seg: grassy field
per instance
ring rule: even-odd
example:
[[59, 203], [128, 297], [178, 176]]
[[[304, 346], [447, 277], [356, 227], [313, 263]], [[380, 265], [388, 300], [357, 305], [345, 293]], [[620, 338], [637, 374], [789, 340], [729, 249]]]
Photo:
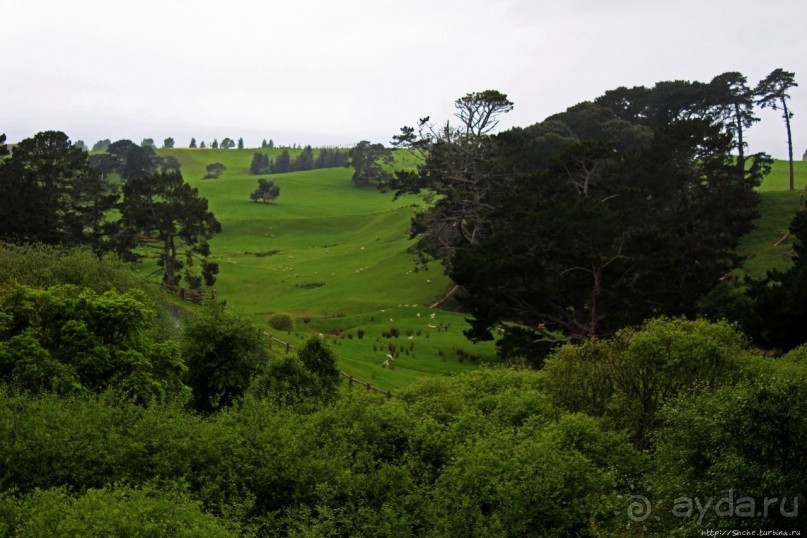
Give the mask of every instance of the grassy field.
[[746, 273], [754, 277], [763, 277], [766, 271], [773, 268], [784, 269], [791, 265], [792, 240], [781, 241], [788, 231], [788, 226], [799, 206], [801, 193], [807, 184], [807, 162], [801, 161], [794, 163], [795, 191], [789, 191], [789, 167], [787, 161], [776, 161], [770, 174], [759, 188], [761, 195], [760, 218], [756, 223], [755, 230], [742, 239], [737, 252], [746, 257], [741, 273]]
[[[448, 373], [476, 368], [478, 363], [494, 361], [493, 344], [471, 344], [461, 332], [468, 326], [462, 314], [432, 310], [427, 307], [442, 296], [449, 284], [438, 264], [417, 272], [409, 247], [408, 224], [419, 198], [405, 197], [394, 202], [391, 194], [382, 194], [374, 189], [360, 189], [351, 184], [352, 169], [336, 168], [260, 176], [276, 180], [282, 192], [275, 202], [266, 204], [249, 201], [249, 195], [257, 186], [257, 177], [248, 173], [254, 150], [175, 149], [158, 151], [179, 158], [185, 180], [199, 188], [224, 229], [211, 243], [214, 259], [220, 263], [221, 271], [216, 286], [220, 298], [226, 300], [230, 308], [245, 315], [269, 332], [297, 346], [312, 334], [324, 334], [339, 357], [340, 369], [386, 389], [397, 389], [422, 376]], [[288, 334], [272, 330], [266, 322], [274, 313], [289, 313], [295, 320], [295, 330]], [[228, 169], [217, 179], [203, 180], [206, 164], [222, 162]], [[381, 366], [389, 354], [393, 355], [392, 367]], [[273, 157], [282, 150], [261, 150]]]
[[[450, 286], [439, 265], [416, 271], [407, 232], [411, 215], [421, 200], [412, 196], [393, 201], [392, 195], [355, 187], [350, 182], [352, 169], [336, 168], [262, 176], [276, 180], [282, 191], [276, 202], [266, 204], [249, 201], [249, 194], [257, 187], [257, 177], [248, 173], [254, 150], [175, 149], [158, 151], [179, 158], [185, 180], [198, 188], [221, 223], [224, 231], [211, 242], [214, 258], [222, 268], [216, 287], [220, 298], [274, 335], [298, 346], [312, 334], [322, 334], [337, 353], [341, 369], [388, 390], [400, 388], [425, 375], [440, 375], [475, 368], [481, 363], [496, 361], [492, 343], [473, 345], [461, 333], [468, 326], [462, 314], [428, 309]], [[807, 163], [796, 162], [797, 191], [788, 191], [788, 167], [786, 161], [778, 161], [760, 188], [762, 196], [761, 214], [755, 230], [743, 239], [738, 251], [747, 258], [741, 271], [759, 277], [772, 267], [786, 268], [790, 262], [791, 241], [774, 246], [783, 237], [799, 203], [799, 195], [807, 180]], [[275, 313], [290, 313], [296, 324], [291, 333], [280, 333], [268, 327], [268, 319]], [[203, 180], [206, 164], [222, 162], [228, 169], [216, 180]], [[382, 366], [389, 353], [395, 357], [390, 366]], [[261, 150], [274, 157], [283, 150]]]

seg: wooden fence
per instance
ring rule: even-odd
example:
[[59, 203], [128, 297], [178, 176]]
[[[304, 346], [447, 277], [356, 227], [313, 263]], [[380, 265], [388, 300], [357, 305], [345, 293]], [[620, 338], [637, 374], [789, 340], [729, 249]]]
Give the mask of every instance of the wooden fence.
[[[391, 391], [385, 390], [358, 379], [354, 376], [343, 371], [339, 370], [340, 375], [347, 379], [349, 386], [351, 387], [355, 384], [367, 388], [365, 390], [377, 392], [384, 395], [388, 398], [392, 397]], [[280, 344], [284, 349], [284, 354], [289, 354], [291, 350], [297, 349], [291, 344], [265, 332], [262, 333], [268, 338], [270, 347], [275, 343]]]
[[193, 302], [197, 304], [203, 304], [214, 303], [218, 297], [215, 289], [203, 290], [205, 289], [193, 289], [177, 286], [172, 286], [162, 285], [162, 287], [183, 300]]

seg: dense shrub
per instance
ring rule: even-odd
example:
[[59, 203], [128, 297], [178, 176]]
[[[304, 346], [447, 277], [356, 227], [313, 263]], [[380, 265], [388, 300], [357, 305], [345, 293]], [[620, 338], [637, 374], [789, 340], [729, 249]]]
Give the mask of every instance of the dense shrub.
[[311, 337], [303, 347], [298, 350], [297, 356], [307, 370], [311, 372], [318, 378], [324, 392], [331, 392], [335, 390], [340, 378], [340, 373], [336, 366], [336, 356], [325, 344], [321, 337]]
[[271, 316], [268, 321], [269, 326], [276, 330], [281, 331], [290, 332], [294, 329], [294, 325], [293, 320], [291, 316], [287, 314], [278, 313]]
[[75, 497], [70, 495], [62, 488], [37, 491], [21, 499], [15, 499], [7, 495], [0, 495], [0, 535], [40, 537], [61, 536], [134, 536], [169, 537], [234, 537], [240, 535], [234, 525], [228, 525], [212, 515], [204, 513], [198, 503], [183, 492], [147, 487], [143, 489], [117, 488], [91, 489], [82, 495]]
[[142, 294], [135, 291], [123, 293], [108, 291], [100, 295], [90, 289], [81, 289], [71, 285], [55, 286], [45, 290], [19, 285], [0, 286], [0, 380], [22, 389], [33, 391], [52, 391], [63, 394], [86, 390], [98, 392], [108, 389], [119, 390], [141, 402], [184, 397], [188, 388], [181, 382], [185, 368], [175, 344], [160, 337], [159, 331], [154, 330], [155, 312], [145, 305]]
[[215, 305], [207, 307], [200, 315], [189, 318], [185, 326], [182, 341], [182, 351], [188, 366], [187, 383], [191, 388], [193, 405], [197, 411], [208, 413], [221, 406], [229, 405], [246, 391], [254, 375], [264, 368], [268, 357], [262, 333], [247, 321], [225, 311], [223, 307]]
[[734, 383], [747, 374], [743, 373], [751, 355], [744, 337], [726, 322], [714, 323], [663, 318], [649, 321], [638, 329], [624, 329], [610, 339], [589, 341], [578, 345], [563, 346], [548, 358], [543, 372], [547, 393], [557, 405], [567, 410], [607, 418], [614, 426], [628, 429], [637, 445], [646, 446], [650, 443], [650, 433], [659, 425], [658, 412], [664, 403], [682, 395], [709, 392], [722, 385]]
[[302, 361], [297, 356], [283, 356], [270, 360], [266, 368], [254, 378], [249, 393], [258, 398], [270, 401], [280, 406], [290, 405], [294, 406], [308, 404], [315, 404], [333, 399], [334, 393], [331, 385], [324, 385], [319, 376], [305, 367]]
[[[757, 529], [807, 529], [807, 514], [797, 508], [804, 491], [804, 480], [807, 475], [807, 421], [807, 382], [805, 378], [783, 379], [775, 374], [732, 387], [723, 387], [710, 396], [684, 398], [667, 407], [662, 414], [667, 425], [659, 431], [656, 458], [656, 502], [664, 506], [668, 515], [676, 505], [683, 506], [677, 499], [699, 499], [702, 505], [710, 498], [716, 505], [720, 499], [731, 499], [732, 518], [721, 515], [719, 507], [694, 512], [685, 518], [683, 509], [669, 523], [695, 532], [701, 528]], [[776, 499], [768, 508], [763, 505], [766, 499]], [[756, 506], [749, 511], [749, 498]]]

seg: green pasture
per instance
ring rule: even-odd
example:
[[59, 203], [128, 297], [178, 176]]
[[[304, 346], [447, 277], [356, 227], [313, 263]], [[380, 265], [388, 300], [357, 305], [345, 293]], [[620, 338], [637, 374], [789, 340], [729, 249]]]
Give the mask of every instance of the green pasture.
[[[392, 194], [354, 187], [350, 181], [352, 169], [336, 168], [259, 176], [276, 180], [282, 191], [276, 202], [265, 204], [248, 200], [260, 177], [248, 173], [254, 150], [175, 149], [158, 151], [179, 158], [184, 177], [207, 198], [224, 231], [211, 242], [214, 258], [222, 267], [216, 286], [220, 298], [275, 336], [298, 346], [313, 334], [322, 334], [337, 352], [341, 369], [388, 390], [402, 387], [422, 376], [454, 373], [496, 360], [492, 343], [471, 344], [461, 332], [468, 326], [462, 314], [429, 309], [449, 288], [449, 282], [436, 263], [425, 270], [418, 270], [409, 249], [408, 226], [415, 207], [424, 202], [412, 196], [393, 201]], [[761, 214], [754, 231], [744, 238], [737, 251], [747, 258], [741, 272], [761, 277], [771, 267], [786, 268], [790, 262], [791, 241], [781, 241], [798, 206], [800, 193], [807, 180], [807, 163], [796, 162], [797, 191], [788, 191], [788, 162], [778, 160], [761, 186]], [[279, 333], [268, 326], [267, 320], [275, 313], [290, 313], [296, 325], [291, 333]], [[204, 180], [205, 166], [218, 161], [228, 168], [218, 179]], [[398, 166], [414, 166], [414, 156], [397, 153]], [[274, 159], [283, 149], [260, 149]], [[155, 266], [144, 264], [144, 272]]]
[[787, 234], [789, 225], [799, 206], [801, 194], [807, 184], [807, 162], [799, 161], [794, 163], [795, 191], [789, 191], [789, 165], [787, 161], [776, 160], [771, 172], [765, 179], [759, 189], [761, 195], [760, 218], [756, 221], [754, 230], [743, 238], [737, 252], [746, 258], [741, 271], [755, 278], [763, 277], [769, 269], [786, 269], [792, 262], [792, 240], [788, 238], [783, 240]]
[[[397, 389], [424, 375], [446, 374], [477, 367], [478, 363], [494, 361], [493, 344], [471, 344], [461, 332], [468, 326], [462, 314], [428, 309], [450, 286], [439, 265], [418, 271], [409, 249], [408, 226], [415, 207], [422, 200], [407, 196], [393, 202], [393, 195], [351, 185], [352, 168], [333, 168], [283, 174], [251, 175], [248, 170], [255, 150], [172, 149], [158, 151], [163, 155], [173, 155], [181, 161], [183, 177], [209, 200], [210, 208], [222, 224], [223, 232], [211, 241], [212, 256], [222, 268], [215, 287], [221, 300], [279, 338], [298, 345], [312, 334], [322, 334], [333, 346], [343, 370], [383, 388]], [[273, 203], [250, 202], [249, 195], [257, 186], [258, 176], [276, 180], [281, 190], [279, 198]], [[289, 313], [295, 320], [295, 330], [289, 334], [276, 332], [266, 324], [273, 313]], [[204, 180], [205, 166], [218, 161], [228, 168], [219, 178]], [[261, 150], [273, 158], [283, 149]], [[144, 272], [154, 268], [153, 264], [144, 264]], [[399, 336], [381, 335], [396, 330]]]

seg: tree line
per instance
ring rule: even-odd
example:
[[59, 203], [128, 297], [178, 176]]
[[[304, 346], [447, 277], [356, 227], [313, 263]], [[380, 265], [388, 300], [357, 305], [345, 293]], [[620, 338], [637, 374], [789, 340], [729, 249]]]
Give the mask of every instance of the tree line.
[[46, 131], [20, 142], [11, 156], [0, 162], [0, 188], [6, 193], [0, 200], [0, 240], [11, 243], [37, 243], [72, 247], [86, 246], [98, 254], [113, 252], [129, 261], [149, 257], [156, 258], [163, 284], [176, 287], [183, 279], [188, 287], [197, 288], [204, 284], [213, 285], [219, 264], [209, 261], [209, 246], [207, 241], [222, 230], [220, 224], [208, 209], [208, 202], [183, 180], [176, 157], [159, 157], [150, 145], [138, 145], [128, 140], [121, 140], [110, 144], [104, 153], [90, 155], [70, 142], [64, 132]]
[[289, 151], [285, 148], [275, 159], [270, 159], [267, 154], [260, 152], [255, 152], [250, 166], [250, 174], [257, 175], [275, 173], [283, 173], [316, 169], [347, 166], [349, 159], [348, 152], [333, 148], [320, 148], [315, 155], [312, 147], [307, 144], [297, 156], [292, 157]]
[[[753, 90], [741, 73], [724, 73], [708, 83], [681, 81], [658, 82], [654, 87], [617, 88], [531, 126], [492, 134], [500, 117], [515, 105], [495, 89], [468, 94], [455, 102], [457, 123], [434, 124], [428, 116], [393, 137], [393, 144], [420, 159], [416, 170], [388, 171], [391, 156], [383, 146], [362, 142], [351, 151], [355, 172], [353, 181], [361, 184], [376, 183], [381, 190], [423, 195], [431, 204], [413, 217], [410, 235], [417, 240], [413, 249], [422, 263], [437, 259], [456, 285], [443, 300], [453, 300], [472, 315], [472, 326], [466, 333], [472, 340], [491, 340], [494, 331], [505, 333], [498, 343], [501, 354], [512, 359], [527, 357], [536, 366], [557, 343], [588, 341], [659, 315], [697, 317], [700, 303], [742, 260], [734, 253], [740, 237], [750, 231], [758, 214], [758, 195], [755, 190], [773, 162], [766, 153], [747, 153], [746, 131], [757, 120], [756, 106], [782, 109], [790, 140], [788, 90], [795, 85], [793, 74], [777, 68]], [[759, 312], [753, 319], [759, 327], [773, 323]], [[749, 286], [762, 294], [772, 286]]]

